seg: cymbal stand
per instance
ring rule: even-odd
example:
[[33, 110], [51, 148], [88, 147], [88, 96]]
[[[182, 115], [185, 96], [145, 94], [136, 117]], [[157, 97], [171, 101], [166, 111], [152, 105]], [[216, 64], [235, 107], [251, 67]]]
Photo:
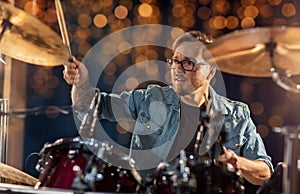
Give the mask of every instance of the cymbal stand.
[[[8, 116], [5, 114], [1, 114], [0, 117], [0, 162], [5, 164], [6, 162], [6, 150], [7, 138], [8, 120]], [[6, 99], [0, 99], [0, 112], [2, 112], [4, 113], [8, 111], [8, 100]], [[1, 181], [2, 182], [3, 182], [2, 178]]]
[[276, 49], [277, 43], [274, 42], [274, 41], [270, 41], [272, 42], [266, 43], [266, 49], [269, 53], [271, 62], [271, 66], [270, 70], [272, 78], [278, 86], [279, 86], [288, 91], [296, 93], [300, 93], [300, 84], [295, 83], [294, 81], [290, 79], [290, 75], [287, 72], [287, 71], [277, 67], [277, 66], [274, 59], [274, 50]]
[[284, 194], [297, 194], [298, 192], [298, 187], [300, 186], [298, 182], [298, 165], [299, 151], [300, 141], [299, 143], [300, 135], [300, 125], [296, 126], [298, 127], [288, 127], [274, 128], [274, 131], [281, 134], [285, 135], [285, 143], [284, 158], [284, 162], [287, 167], [283, 169], [283, 189], [282, 189]]

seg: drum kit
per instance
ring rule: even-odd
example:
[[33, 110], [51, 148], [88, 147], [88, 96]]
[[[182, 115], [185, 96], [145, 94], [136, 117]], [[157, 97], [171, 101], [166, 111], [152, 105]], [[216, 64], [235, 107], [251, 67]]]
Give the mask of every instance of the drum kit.
[[[59, 139], [51, 144], [45, 144], [39, 154], [40, 158], [35, 168], [41, 173], [38, 179], [8, 165], [0, 163], [0, 176], [28, 186], [0, 183], [0, 193], [14, 192], [19, 193], [67, 193], [82, 192], [86, 193], [94, 192], [151, 193], [203, 193], [210, 194], [214, 193], [237, 194], [245, 193], [241, 173], [232, 167], [208, 160], [204, 162], [196, 162], [187, 158], [184, 152], [180, 152], [180, 157], [172, 163], [162, 163], [145, 182], [135, 167], [133, 160], [125, 154], [117, 151], [108, 143], [97, 141], [93, 139], [82, 140], [78, 138], [71, 139]], [[223, 72], [246, 76], [265, 77], [271, 77], [280, 86], [289, 91], [299, 93], [300, 85], [291, 80], [291, 76], [300, 74], [300, 68], [297, 67], [300, 60], [297, 56], [300, 52], [300, 37], [296, 37], [300, 32], [300, 28], [295, 27], [278, 26], [274, 27], [267, 27], [247, 29], [233, 32], [216, 39], [214, 43], [208, 46], [207, 60], [215, 61]], [[0, 2], [0, 50], [3, 54], [28, 63], [50, 67], [62, 64], [71, 54], [64, 24], [63, 14], [59, 11], [58, 16], [62, 33], [62, 39], [51, 29], [29, 14], [5, 2]], [[268, 183], [259, 190], [260, 194], [271, 193], [297, 194], [298, 184], [298, 154], [300, 127], [274, 128], [276, 132], [283, 134], [286, 138], [285, 156], [281, 171], [275, 171]], [[122, 163], [129, 168], [122, 168], [123, 165], [115, 166], [103, 160], [111, 157], [119, 158]], [[274, 186], [278, 181], [278, 176], [282, 176], [282, 191]], [[93, 154], [91, 148], [101, 153], [101, 159]], [[61, 10], [60, 3], [56, 1], [57, 10]]]

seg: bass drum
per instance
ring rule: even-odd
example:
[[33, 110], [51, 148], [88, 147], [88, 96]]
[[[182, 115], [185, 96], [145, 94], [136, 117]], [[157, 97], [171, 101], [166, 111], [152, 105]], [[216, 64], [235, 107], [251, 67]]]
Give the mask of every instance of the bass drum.
[[179, 193], [212, 194], [244, 194], [245, 189], [243, 185], [243, 179], [238, 171], [234, 168], [230, 166], [219, 163], [215, 163], [209, 160], [201, 162], [190, 160], [186, 162], [186, 165], [183, 165], [185, 162], [181, 160], [177, 159], [177, 160], [159, 166], [159, 167], [155, 174], [152, 187], [153, 193], [169, 193], [167, 194]]
[[45, 144], [40, 153], [41, 158], [35, 168], [40, 172], [39, 181], [34, 188], [38, 188], [42, 186], [54, 188], [81, 190], [105, 192], [137, 192], [139, 189], [139, 184], [140, 180], [139, 175], [134, 169], [129, 170], [114, 166], [100, 159], [92, 153], [101, 153], [101, 158], [115, 158], [121, 161], [119, 164], [123, 163], [125, 167], [133, 166], [134, 162], [126, 154], [114, 153], [112, 148], [109, 144], [90, 139], [83, 141], [78, 137], [71, 139], [59, 139], [52, 144]]

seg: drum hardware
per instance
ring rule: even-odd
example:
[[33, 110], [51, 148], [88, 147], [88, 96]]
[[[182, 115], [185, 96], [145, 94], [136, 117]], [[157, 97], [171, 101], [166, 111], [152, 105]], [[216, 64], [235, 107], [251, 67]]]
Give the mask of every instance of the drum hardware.
[[0, 30], [1, 34], [0, 45], [0, 49], [1, 53], [24, 62], [37, 65], [46, 66], [58, 66], [62, 64], [69, 58], [69, 54], [68, 49], [63, 43], [61, 39], [56, 32], [36, 18], [32, 16], [28, 13], [8, 3], [1, 1], [0, 4], [0, 19], [1, 23]]
[[284, 194], [288, 193], [289, 194], [298, 194], [298, 193], [300, 186], [299, 182], [300, 184], [298, 165], [300, 153], [299, 151], [300, 141], [299, 143], [300, 135], [300, 125], [296, 126], [274, 127], [273, 131], [284, 135], [285, 137], [284, 158], [284, 162], [283, 167], [284, 165], [282, 176], [282, 190]]
[[0, 143], [0, 162], [2, 163], [6, 163], [6, 149], [7, 151], [6, 145], [7, 141], [8, 123], [8, 117], [6, 113], [7, 113], [8, 109], [8, 100], [6, 99], [0, 99], [0, 113], [1, 111], [0, 118]]
[[271, 176], [261, 187], [260, 186], [256, 193], [259, 194], [281, 194], [282, 192], [282, 178], [284, 169], [287, 167], [285, 163], [281, 162], [279, 163], [278, 163]]
[[[67, 139], [60, 139], [51, 144], [45, 144], [41, 151], [41, 158], [39, 161], [38, 168], [42, 170], [39, 177], [39, 181], [35, 188], [45, 187], [67, 189], [73, 189], [77, 191], [90, 191], [113, 192], [139, 192], [139, 180], [138, 173], [133, 170], [135, 169], [128, 170], [114, 166], [104, 161], [107, 158], [116, 158], [130, 166], [130, 162], [129, 157], [126, 157], [120, 153], [115, 152], [112, 147], [103, 142], [99, 142], [93, 139], [82, 140], [79, 138]], [[101, 159], [94, 154], [98, 149], [104, 158]], [[70, 150], [76, 154], [69, 158], [68, 155]]]

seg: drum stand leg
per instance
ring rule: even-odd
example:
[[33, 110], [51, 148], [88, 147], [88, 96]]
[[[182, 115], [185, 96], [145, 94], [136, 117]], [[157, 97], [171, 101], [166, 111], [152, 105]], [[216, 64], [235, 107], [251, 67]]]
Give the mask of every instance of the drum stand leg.
[[[6, 163], [6, 154], [7, 134], [8, 122], [8, 118], [6, 114], [7, 113], [8, 105], [8, 100], [6, 99], [0, 99], [0, 162], [2, 163]], [[4, 179], [2, 178], [1, 177], [0, 182], [4, 182]]]
[[283, 193], [286, 194], [297, 194], [299, 185], [298, 184], [298, 162], [299, 144], [300, 146], [299, 140], [300, 130], [300, 126], [298, 126], [298, 127], [287, 134], [286, 133], [285, 140], [284, 161], [288, 168], [284, 168], [283, 175]]

